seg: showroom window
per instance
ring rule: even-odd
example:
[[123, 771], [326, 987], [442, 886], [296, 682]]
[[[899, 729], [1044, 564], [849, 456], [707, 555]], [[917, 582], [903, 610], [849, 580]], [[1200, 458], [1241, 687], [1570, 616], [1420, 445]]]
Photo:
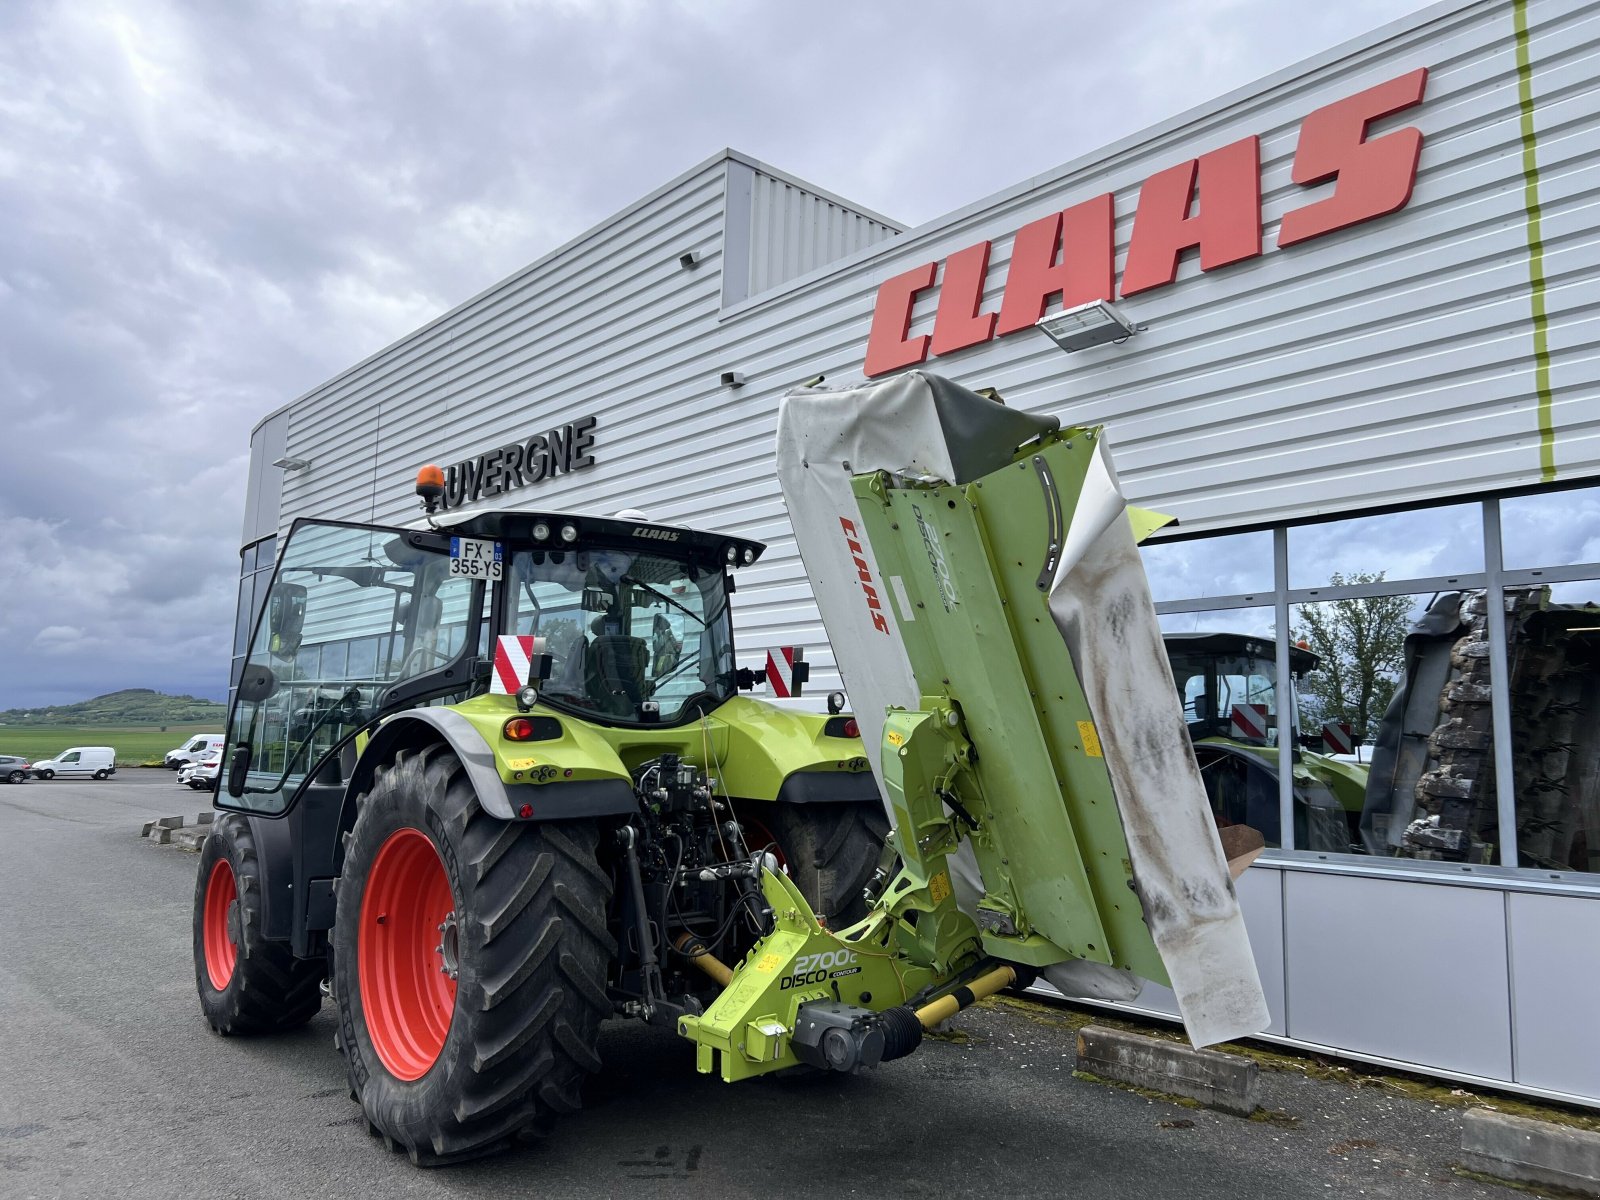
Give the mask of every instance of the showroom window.
[[1556, 874], [1600, 871], [1600, 487], [1584, 487], [1152, 543], [1142, 551], [1185, 714], [1217, 824], [1251, 824], [1276, 848], [1314, 855], [1517, 866]]

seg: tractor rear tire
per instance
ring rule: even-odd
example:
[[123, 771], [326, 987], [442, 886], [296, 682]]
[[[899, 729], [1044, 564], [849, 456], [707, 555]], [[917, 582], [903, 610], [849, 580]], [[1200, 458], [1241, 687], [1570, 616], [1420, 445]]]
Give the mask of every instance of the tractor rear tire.
[[791, 879], [829, 929], [842, 929], [864, 918], [870, 909], [862, 893], [877, 866], [889, 826], [882, 806], [874, 802], [845, 802], [798, 805], [775, 803], [760, 815], [767, 821]]
[[262, 887], [255, 841], [247, 818], [229, 813], [216, 820], [202, 848], [194, 898], [193, 947], [197, 988], [203, 1013], [213, 1029], [223, 1035], [274, 1033], [300, 1027], [321, 1009], [320, 983], [325, 973], [323, 962], [297, 959], [286, 943], [268, 941], [262, 934]]
[[594, 821], [506, 822], [485, 812], [458, 758], [444, 745], [406, 751], [377, 772], [373, 786], [360, 800], [340, 879], [334, 935], [334, 989], [350, 1086], [373, 1132], [420, 1166], [439, 1166], [492, 1154], [543, 1130], [550, 1116], [579, 1109], [581, 1083], [601, 1066], [597, 1048], [599, 1024], [613, 1009], [605, 988], [616, 946], [606, 927], [612, 880], [598, 862], [599, 825]]

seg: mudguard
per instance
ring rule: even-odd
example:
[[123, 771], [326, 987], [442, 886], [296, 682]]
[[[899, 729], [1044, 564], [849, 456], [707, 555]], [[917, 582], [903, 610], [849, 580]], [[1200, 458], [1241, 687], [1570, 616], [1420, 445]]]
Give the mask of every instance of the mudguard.
[[487, 814], [505, 820], [518, 819], [524, 804], [531, 807], [532, 820], [560, 820], [634, 812], [638, 805], [632, 789], [621, 779], [590, 779], [554, 782], [541, 785], [503, 782], [494, 752], [472, 721], [452, 708], [432, 707], [409, 710], [385, 722], [371, 737], [349, 781], [347, 796], [356, 797], [371, 787], [375, 768], [405, 746], [444, 740], [461, 761]]

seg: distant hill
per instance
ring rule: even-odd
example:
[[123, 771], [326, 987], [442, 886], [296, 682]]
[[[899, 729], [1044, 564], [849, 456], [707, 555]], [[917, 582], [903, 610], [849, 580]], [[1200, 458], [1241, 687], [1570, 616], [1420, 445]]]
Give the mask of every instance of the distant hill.
[[49, 726], [155, 724], [161, 725], [209, 721], [220, 727], [226, 716], [226, 705], [187, 695], [171, 695], [148, 689], [137, 688], [117, 691], [72, 704], [30, 709], [13, 709], [0, 711], [0, 724], [11, 726], [45, 725]]

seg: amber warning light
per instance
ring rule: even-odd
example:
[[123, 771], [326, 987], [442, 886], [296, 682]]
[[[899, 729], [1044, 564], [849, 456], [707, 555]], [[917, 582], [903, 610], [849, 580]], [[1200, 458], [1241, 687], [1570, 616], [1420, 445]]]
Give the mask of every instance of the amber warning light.
[[421, 499], [426, 512], [431, 515], [437, 510], [444, 493], [445, 480], [443, 470], [437, 465], [429, 464], [422, 467], [417, 473], [416, 493]]

